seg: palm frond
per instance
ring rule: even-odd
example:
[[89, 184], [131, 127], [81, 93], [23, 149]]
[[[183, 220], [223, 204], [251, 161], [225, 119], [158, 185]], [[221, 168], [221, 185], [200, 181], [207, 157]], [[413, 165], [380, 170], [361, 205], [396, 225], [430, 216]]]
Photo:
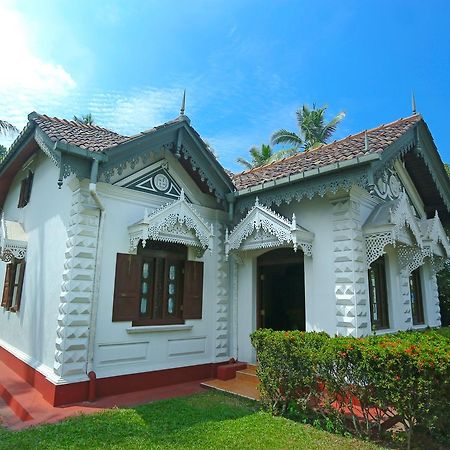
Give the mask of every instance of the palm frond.
[[274, 133], [271, 138], [272, 145], [281, 144], [286, 144], [291, 145], [298, 148], [302, 145], [303, 141], [301, 137], [295, 133], [284, 129], [280, 129]]
[[253, 167], [251, 163], [243, 158], [239, 157], [236, 161], [240, 164], [244, 166], [247, 169], [252, 169]]
[[3, 120], [0, 120], [0, 135], [4, 135], [18, 133], [19, 131], [15, 126], [8, 122]]

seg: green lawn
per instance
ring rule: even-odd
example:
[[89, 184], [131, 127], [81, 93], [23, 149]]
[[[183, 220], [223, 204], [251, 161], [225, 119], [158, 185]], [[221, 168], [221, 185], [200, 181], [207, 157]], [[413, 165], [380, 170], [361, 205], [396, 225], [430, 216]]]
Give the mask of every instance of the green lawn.
[[108, 410], [94, 415], [76, 417], [57, 424], [42, 426], [18, 432], [12, 432], [0, 429], [0, 449], [36, 449], [127, 448], [133, 449], [150, 448], [187, 448], [204, 449], [208, 448], [289, 449], [380, 449], [375, 445], [335, 435], [279, 417], [275, 417], [259, 411], [255, 403], [212, 391], [182, 398], [161, 401], [133, 408]]

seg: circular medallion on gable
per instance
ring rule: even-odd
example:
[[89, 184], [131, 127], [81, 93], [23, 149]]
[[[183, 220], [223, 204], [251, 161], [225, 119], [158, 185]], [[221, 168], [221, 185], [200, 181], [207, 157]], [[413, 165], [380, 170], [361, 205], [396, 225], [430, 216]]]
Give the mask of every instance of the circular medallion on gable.
[[390, 177], [389, 181], [389, 185], [391, 192], [392, 196], [395, 198], [399, 197], [399, 196], [401, 192], [401, 184], [397, 177], [393, 174]]
[[163, 192], [168, 190], [170, 182], [167, 176], [161, 173], [158, 173], [154, 178], [154, 185], [157, 190]]

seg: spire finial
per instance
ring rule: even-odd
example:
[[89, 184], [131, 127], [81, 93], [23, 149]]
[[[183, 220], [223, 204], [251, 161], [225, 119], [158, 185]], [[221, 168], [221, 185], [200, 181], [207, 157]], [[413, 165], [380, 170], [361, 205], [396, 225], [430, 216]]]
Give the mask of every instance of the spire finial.
[[416, 102], [414, 92], [412, 92], [412, 113], [415, 114], [417, 113], [416, 108]]
[[369, 142], [367, 130], [366, 129], [364, 136], [364, 148], [365, 152], [368, 152], [369, 150]]
[[184, 89], [183, 94], [181, 106], [180, 111], [180, 115], [183, 116], [184, 116], [185, 110], [186, 94], [186, 89]]

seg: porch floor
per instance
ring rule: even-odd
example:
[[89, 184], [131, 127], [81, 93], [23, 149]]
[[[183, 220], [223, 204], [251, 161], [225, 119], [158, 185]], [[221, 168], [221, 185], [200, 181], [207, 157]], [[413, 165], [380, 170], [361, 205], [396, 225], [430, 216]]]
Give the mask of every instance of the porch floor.
[[256, 365], [247, 364], [247, 368], [236, 372], [236, 377], [228, 380], [215, 379], [206, 381], [200, 384], [203, 388], [214, 389], [230, 393], [243, 397], [258, 401], [260, 398], [260, 394], [258, 388], [260, 382], [256, 374]]

